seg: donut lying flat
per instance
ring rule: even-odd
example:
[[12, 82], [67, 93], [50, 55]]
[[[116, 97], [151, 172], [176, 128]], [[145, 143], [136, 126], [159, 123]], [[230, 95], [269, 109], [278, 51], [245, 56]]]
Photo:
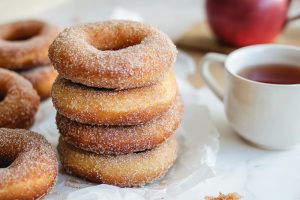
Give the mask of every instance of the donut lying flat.
[[0, 25], [0, 67], [15, 70], [20, 69], [31, 68], [32, 66], [48, 64], [50, 63], [48, 56], [48, 50], [49, 46], [58, 34], [59, 30], [56, 26], [49, 23], [37, 20], [25, 20], [6, 24]]
[[0, 69], [0, 127], [13, 128], [23, 128], [27, 129], [31, 127], [34, 122], [35, 114], [37, 112], [39, 104], [39, 97], [37, 93], [33, 88], [30, 82], [16, 73], [5, 69]]
[[56, 120], [59, 131], [63, 140], [68, 143], [76, 147], [84, 150], [102, 154], [123, 154], [135, 152], [153, 148], [160, 144], [173, 134], [173, 133], [178, 127], [182, 118], [183, 110], [183, 105], [180, 97], [177, 97], [177, 99], [173, 106], [165, 113], [160, 117], [146, 123], [146, 124], [134, 126], [95, 126], [83, 124], [73, 121], [59, 114], [57, 114]]
[[23, 70], [19, 72], [21, 76], [22, 76], [28, 80], [32, 83], [33, 87], [37, 92], [41, 99], [41, 100], [45, 100], [51, 96], [51, 93], [52, 85], [56, 78], [58, 74], [57, 72], [52, 65], [44, 65], [46, 66], [42, 66], [36, 67], [32, 69]]
[[153, 27], [139, 22], [120, 20], [113, 20], [109, 21], [81, 25], [68, 28], [61, 32], [49, 48], [49, 57], [61, 76], [74, 82], [86, 85], [100, 88], [121, 89], [135, 88], [153, 84], [162, 79], [163, 77], [174, 63], [177, 51], [175, 46], [169, 38], [165, 34]]
[[116, 156], [108, 156], [87, 152], [74, 147], [66, 143], [61, 139], [58, 146], [58, 151], [64, 168], [68, 173], [88, 180], [94, 182], [110, 184], [123, 187], [142, 186], [164, 175], [174, 162], [176, 158], [177, 148], [177, 142], [175, 137], [172, 136], [159, 146], [151, 150], [137, 153], [134, 153]]
[[29, 200], [38, 199], [47, 194], [55, 184], [58, 172], [58, 165], [55, 153], [51, 146], [42, 135], [21, 129], [12, 129], [0, 128], [0, 200], [17, 200], [15, 199], [23, 200]]
[[75, 84], [70, 81], [58, 77], [53, 85], [52, 94], [53, 103], [59, 113], [72, 120], [83, 123], [95, 125], [135, 125], [144, 123], [162, 115], [166, 111], [167, 111], [176, 99], [177, 87], [175, 77], [171, 71], [163, 80], [156, 84], [151, 86], [120, 91], [103, 89], [92, 88], [77, 84]]

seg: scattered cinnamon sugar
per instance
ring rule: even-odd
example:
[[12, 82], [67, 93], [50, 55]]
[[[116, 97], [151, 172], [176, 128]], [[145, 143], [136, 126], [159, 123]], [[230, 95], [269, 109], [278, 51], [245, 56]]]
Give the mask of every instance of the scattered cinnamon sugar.
[[204, 200], [240, 200], [241, 198], [241, 196], [236, 193], [230, 193], [226, 195], [222, 193], [219, 193], [219, 196], [215, 197], [209, 196], [205, 197]]

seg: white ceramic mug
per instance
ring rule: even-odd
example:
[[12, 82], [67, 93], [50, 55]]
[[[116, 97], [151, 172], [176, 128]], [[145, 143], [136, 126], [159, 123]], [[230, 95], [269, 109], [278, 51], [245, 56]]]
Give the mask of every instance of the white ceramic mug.
[[[264, 64], [290, 64], [300, 67], [300, 48], [286, 45], [272, 45], [257, 45], [245, 47], [234, 51], [227, 56], [223, 54], [215, 53], [208, 53], [203, 59], [201, 66], [202, 77], [213, 92], [224, 102], [225, 110], [228, 120], [233, 129], [245, 139], [261, 147], [271, 149], [286, 149], [300, 145], [300, 84], [291, 84], [287, 85], [281, 84], [272, 84], [257, 82], [244, 78], [239, 75], [240, 71], [250, 66], [254, 66]], [[224, 92], [215, 80], [210, 71], [210, 67], [212, 63], [218, 63], [225, 68], [225, 87]]]

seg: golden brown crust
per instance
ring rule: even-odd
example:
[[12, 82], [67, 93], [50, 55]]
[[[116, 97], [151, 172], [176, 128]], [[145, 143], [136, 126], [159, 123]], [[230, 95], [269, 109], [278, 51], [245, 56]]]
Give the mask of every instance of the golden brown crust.
[[110, 184], [125, 187], [142, 186], [164, 175], [168, 169], [172, 166], [176, 158], [177, 146], [177, 142], [175, 136], [171, 136], [169, 139], [154, 149], [138, 153], [134, 153], [116, 156], [108, 156], [87, 152], [74, 147], [66, 143], [61, 139], [58, 146], [58, 151], [64, 168], [68, 173], [94, 182]]
[[6, 24], [0, 25], [0, 67], [14, 70], [21, 69], [27, 69], [33, 66], [49, 64], [50, 62], [48, 55], [48, 49], [54, 38], [58, 35], [59, 31], [58, 27], [52, 24], [43, 21], [37, 20], [26, 20], [22, 21], [18, 21]]
[[172, 72], [169, 72], [167, 76], [160, 82], [154, 85], [146, 87], [118, 91], [114, 90], [92, 88], [77, 84], [75, 84], [65, 79], [58, 77], [53, 85], [52, 92], [53, 103], [59, 113], [69, 118], [78, 122], [94, 125], [133, 125], [142, 124], [155, 118], [160, 116], [167, 111], [176, 99], [177, 87], [175, 78]]
[[120, 89], [125, 89], [141, 87], [151, 85], [162, 79], [173, 64], [175, 60], [177, 51], [175, 46], [169, 38], [165, 34], [153, 27], [139, 22], [120, 20], [112, 20], [103, 22], [85, 24], [68, 28], [61, 32], [49, 48], [49, 57], [61, 76], [71, 81], [89, 86], [101, 88]]
[[58, 113], [56, 117], [56, 123], [62, 138], [66, 142], [76, 147], [84, 150], [102, 154], [115, 154], [115, 155], [147, 150], [155, 147], [165, 141], [178, 127], [182, 118], [183, 110], [183, 105], [179, 96], [173, 106], [165, 113], [160, 117], [142, 125], [130, 126], [93, 126], [79, 123], [71, 120], [63, 116]]
[[16, 73], [5, 69], [0, 69], [0, 96], [2, 97], [0, 100], [0, 127], [13, 128], [23, 128], [27, 129], [31, 127], [34, 122], [35, 114], [37, 112], [39, 104], [39, 96], [33, 88], [29, 81], [25, 79]]
[[21, 75], [32, 83], [33, 87], [37, 92], [42, 100], [44, 100], [50, 97], [51, 93], [52, 85], [56, 78], [58, 74], [57, 72], [52, 65], [44, 65], [46, 66], [41, 66], [30, 69], [19, 71], [20, 75]]
[[[6, 167], [4, 168], [0, 168], [0, 200], [13, 200], [17, 199], [22, 200], [29, 200], [38, 199], [48, 193], [55, 184], [58, 173], [58, 162], [54, 150], [44, 137], [36, 133], [20, 129], [12, 129], [0, 128], [0, 167]], [[4, 163], [7, 166], [3, 166]]]

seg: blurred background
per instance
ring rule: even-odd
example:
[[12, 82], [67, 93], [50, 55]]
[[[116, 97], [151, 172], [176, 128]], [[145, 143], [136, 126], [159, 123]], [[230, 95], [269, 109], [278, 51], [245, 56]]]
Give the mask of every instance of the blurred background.
[[25, 0], [0, 0], [0, 23], [8, 21], [26, 18], [37, 17], [43, 18], [59, 24], [61, 26], [66, 26], [80, 22], [89, 22], [119, 17], [143, 19], [143, 21], [153, 24], [167, 33], [175, 40], [179, 37], [192, 25], [204, 19], [204, 1], [200, 0], [142, 0], [144, 1], [136, 0]]
[[[143, 19], [143, 21], [153, 24], [168, 34], [174, 40], [179, 39], [189, 28], [205, 19], [205, 0], [142, 0], [61, 0], [0, 0], [0, 23], [19, 19], [37, 17], [51, 21], [59, 24], [61, 27], [70, 25], [79, 22], [88, 22], [107, 19], [109, 18], [124, 17]], [[288, 14], [292, 16], [300, 12], [300, 0], [293, 0]], [[300, 22], [296, 22], [292, 24], [294, 25], [300, 24]]]
[[[217, 52], [228, 53], [238, 47], [258, 43], [273, 42], [296, 45], [300, 45], [300, 20], [294, 20], [284, 27], [284, 19], [300, 15], [300, 0], [209, 0], [210, 3], [209, 10], [205, 0], [123, 0], [15, 0], [0, 0], [0, 23], [29, 18], [36, 18], [43, 19], [58, 24], [61, 29], [78, 23], [87, 22], [91, 22], [109, 19], [131, 19], [141, 21], [152, 24], [168, 34], [175, 43], [179, 49], [184, 51], [194, 58], [196, 63], [200, 62], [204, 53], [213, 51]], [[204, 84], [199, 75], [201, 73], [197, 73], [189, 79], [195, 87], [202, 87]], [[216, 69], [215, 73], [220, 81], [223, 81], [222, 72]], [[214, 32], [211, 30], [214, 26]]]

